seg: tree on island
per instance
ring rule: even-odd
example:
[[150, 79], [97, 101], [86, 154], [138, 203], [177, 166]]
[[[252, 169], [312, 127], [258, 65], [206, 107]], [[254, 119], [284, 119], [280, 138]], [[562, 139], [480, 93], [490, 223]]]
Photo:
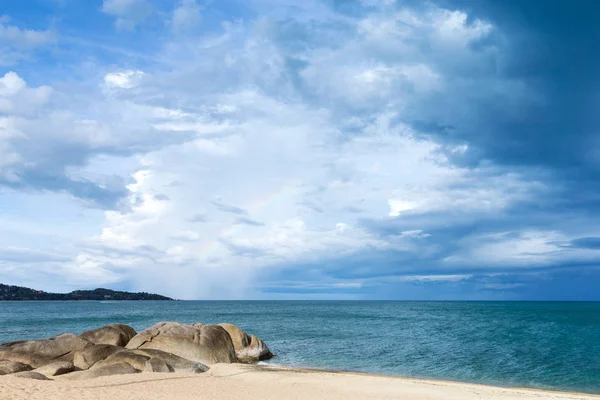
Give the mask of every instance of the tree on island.
[[48, 293], [40, 290], [36, 290], [24, 287], [15, 286], [0, 284], [0, 301], [24, 301], [35, 300], [52, 301], [87, 300], [114, 300], [118, 301], [127, 300], [174, 300], [165, 296], [143, 292], [134, 293], [122, 291], [116, 291], [103, 288], [99, 288], [92, 290], [79, 290], [68, 293]]

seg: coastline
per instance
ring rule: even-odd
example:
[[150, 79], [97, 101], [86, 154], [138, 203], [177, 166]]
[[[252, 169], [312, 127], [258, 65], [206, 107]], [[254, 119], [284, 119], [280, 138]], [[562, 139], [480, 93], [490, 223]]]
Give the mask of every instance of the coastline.
[[[209, 303], [199, 302], [151, 302], [147, 305], [126, 301], [115, 304], [99, 304], [94, 301], [68, 302], [47, 302], [8, 304], [0, 310], [0, 341], [5, 342], [52, 337], [68, 332], [84, 332], [101, 324], [108, 326], [114, 322], [116, 310], [122, 315], [119, 322], [132, 323], [139, 330], [146, 329], [157, 321], [172, 319], [193, 322], [197, 319], [220, 323], [225, 315], [264, 339], [279, 356], [263, 364], [284, 369], [312, 369], [318, 372], [357, 375], [372, 374], [428, 381], [437, 380], [461, 383], [564, 393], [599, 394], [597, 372], [600, 361], [593, 356], [600, 347], [596, 338], [600, 330], [592, 318], [587, 319], [575, 330], [571, 316], [598, 315], [599, 306], [555, 306], [551, 304], [536, 306], [523, 305], [479, 306], [433, 305], [422, 303], [411, 305], [391, 305], [376, 307], [358, 301], [342, 306], [327, 303], [312, 305], [280, 302], [250, 305], [240, 302]], [[549, 336], [537, 315], [553, 322], [555, 329]], [[359, 328], [347, 330], [349, 324]], [[558, 318], [567, 314], [570, 318]], [[512, 331], [516, 336], [506, 335]], [[564, 338], [562, 343], [556, 338]]]
[[262, 368], [267, 372], [271, 369], [275, 371], [283, 370], [292, 372], [333, 374], [338, 375], [352, 375], [370, 377], [374, 377], [390, 379], [397, 379], [406, 381], [439, 384], [445, 385], [447, 384], [468, 385], [478, 387], [502, 389], [512, 389], [520, 391], [531, 391], [537, 393], [548, 393], [549, 395], [560, 394], [580, 395], [589, 396], [595, 399], [600, 399], [600, 393], [596, 394], [595, 393], [579, 392], [568, 390], [541, 388], [524, 387], [516, 386], [506, 386], [491, 384], [453, 380], [449, 379], [446, 380], [442, 379], [416, 377], [410, 377], [398, 375], [388, 375], [381, 373], [374, 373], [346, 370], [334, 370], [321, 368], [303, 367], [297, 367], [273, 364], [261, 362], [253, 367]]
[[216, 364], [208, 372], [200, 374], [179, 373], [171, 374], [146, 373], [114, 376], [81, 381], [67, 381], [58, 376], [55, 381], [35, 381], [8, 376], [0, 376], [0, 400], [9, 400], [63, 398], [74, 397], [82, 400], [123, 398], [132, 399], [196, 399], [200, 398], [226, 400], [258, 399], [265, 400], [308, 399], [339, 400], [386, 399], [401, 398], [405, 400], [507, 400], [511, 399], [526, 400], [549, 398], [560, 400], [600, 400], [600, 395], [580, 393], [518, 388], [511, 388], [447, 381], [419, 379], [341, 371], [332, 371], [264, 365]]

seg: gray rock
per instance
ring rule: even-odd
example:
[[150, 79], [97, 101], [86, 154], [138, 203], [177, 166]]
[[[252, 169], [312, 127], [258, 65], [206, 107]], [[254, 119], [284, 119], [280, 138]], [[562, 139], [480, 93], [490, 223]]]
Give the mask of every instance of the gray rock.
[[235, 325], [227, 323], [222, 323], [218, 325], [223, 327], [231, 337], [234, 348], [236, 352], [250, 345], [250, 336], [240, 328]]
[[32, 371], [26, 371], [17, 373], [11, 375], [19, 378], [31, 379], [38, 380], [53, 380], [38, 372]]
[[33, 368], [29, 365], [19, 362], [7, 360], [0, 360], [0, 375], [4, 375], [16, 373], [24, 371], [28, 371]]
[[98, 362], [103, 360], [116, 353], [123, 350], [123, 348], [111, 345], [102, 344], [98, 345], [93, 345], [84, 349], [80, 350], [75, 353], [73, 362], [74, 366], [80, 369], [85, 370], [90, 368]]
[[204, 364], [185, 359], [176, 355], [159, 350], [151, 349], [141, 349], [137, 350], [129, 350], [136, 354], [141, 354], [153, 358], [160, 359], [168, 365], [173, 368], [175, 372], [185, 372], [200, 373], [208, 371], [209, 367]]
[[64, 376], [62, 379], [69, 380], [81, 380], [92, 379], [100, 377], [107, 376], [129, 374], [139, 373], [140, 371], [134, 368], [130, 365], [126, 363], [117, 363], [117, 364], [94, 366], [91, 369], [84, 371], [73, 372]]
[[231, 338], [235, 349], [238, 362], [245, 363], [251, 363], [272, 358], [273, 355], [267, 345], [262, 340], [255, 336], [250, 336], [240, 328], [235, 325], [226, 323], [218, 324], [227, 331]]
[[62, 360], [71, 361], [75, 352], [83, 349], [93, 344], [75, 334], [62, 334], [49, 339], [26, 341], [20, 341], [5, 343], [0, 345], [0, 359], [3, 359], [20, 362], [27, 364], [34, 368], [37, 368], [55, 361]]
[[46, 365], [41, 367], [34, 370], [34, 372], [40, 373], [46, 376], [56, 376], [65, 374], [74, 371], [75, 368], [72, 362], [64, 361], [58, 361]]
[[89, 341], [95, 344], [108, 344], [110, 345], [124, 347], [137, 333], [133, 327], [121, 324], [111, 324], [100, 328], [83, 332], [80, 336]]
[[141, 354], [137, 354], [127, 350], [124, 350], [111, 355], [102, 361], [98, 362], [97, 366], [111, 365], [113, 364], [126, 363], [130, 365], [134, 368], [140, 370], [144, 370], [147, 362], [151, 357]]
[[262, 340], [257, 337], [253, 335], [251, 339], [250, 345], [236, 352], [237, 357], [239, 362], [244, 363], [252, 363], [260, 361], [269, 359], [273, 357], [273, 355], [268, 347]]
[[226, 363], [233, 363], [237, 361], [233, 344], [231, 338], [225, 329], [220, 326], [200, 324], [188, 325], [175, 322], [161, 322], [139, 333], [127, 344], [126, 349], [153, 349], [160, 350], [174, 354], [189, 360], [205, 364]]
[[150, 358], [146, 363], [143, 372], [166, 373], [174, 372], [174, 369], [162, 360], [157, 358]]

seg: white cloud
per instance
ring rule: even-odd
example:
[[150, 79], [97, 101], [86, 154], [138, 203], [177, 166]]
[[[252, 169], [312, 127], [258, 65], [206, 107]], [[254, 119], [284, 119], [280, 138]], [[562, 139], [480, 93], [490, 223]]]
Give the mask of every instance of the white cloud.
[[41, 86], [37, 88], [27, 88], [26, 82], [13, 71], [6, 73], [0, 80], [0, 115], [5, 114], [15, 115], [32, 114], [47, 103], [52, 93], [52, 89], [47, 86]]
[[102, 11], [107, 14], [114, 16], [116, 18], [115, 23], [117, 30], [132, 30], [136, 28], [136, 26], [144, 22], [149, 17], [152, 12], [152, 7], [147, 0], [103, 0]]
[[[451, 47], [444, 50], [457, 50], [461, 52], [469, 52], [467, 47], [471, 42], [485, 37], [493, 31], [493, 27], [490, 23], [477, 19], [469, 23], [467, 14], [461, 11], [454, 11], [431, 6], [424, 12], [418, 12], [409, 8], [387, 11], [376, 13], [360, 21], [360, 32], [371, 42], [375, 42], [379, 45], [387, 45], [400, 46], [405, 50], [411, 51], [418, 50], [412, 46], [420, 44], [413, 39], [426, 39], [430, 45], [442, 47]], [[401, 44], [400, 41], [405, 41], [411, 39], [408, 43]], [[389, 39], [392, 43], [381, 43]]]
[[10, 24], [10, 18], [7, 16], [0, 16], [0, 66], [11, 66], [18, 63], [23, 60], [31, 58], [31, 56], [37, 50], [42, 50], [56, 43], [58, 36], [54, 30], [41, 30], [23, 29]]
[[[181, 120], [186, 114], [176, 109], [139, 104], [120, 99], [127, 92], [126, 88], [132, 89], [142, 77], [141, 71], [127, 71], [116, 74], [112, 73], [106, 74], [106, 82], [97, 93], [83, 95], [75, 90], [71, 92], [57, 91], [47, 86], [29, 88], [24, 80], [15, 73], [10, 72], [0, 78], [0, 168], [0, 184], [40, 190], [67, 191], [95, 206], [115, 207], [117, 202], [126, 192], [124, 181], [130, 171], [128, 157], [132, 154], [160, 147], [166, 144], [186, 140], [188, 133], [166, 135], [159, 125]], [[85, 168], [86, 164], [99, 155], [121, 155], [118, 160], [112, 160], [110, 165], [96, 165], [99, 170]], [[127, 164], [124, 169], [114, 170], [113, 165]]]
[[594, 262], [597, 256], [594, 249], [574, 248], [562, 245], [573, 238], [559, 231], [525, 230], [521, 232], [505, 232], [477, 235], [463, 240], [460, 252], [448, 257], [444, 261], [445, 266], [455, 266], [480, 268], [515, 267], [527, 267], [544, 266], [569, 262]]
[[465, 46], [475, 40], [485, 37], [492, 31], [493, 27], [491, 24], [478, 19], [469, 24], [467, 21], [468, 17], [466, 13], [459, 11], [437, 10], [430, 14], [429, 18], [435, 22], [436, 29], [435, 40], [445, 44], [450, 44], [456, 46]]
[[[5, 75], [0, 84], [0, 109], [10, 115], [0, 121], [0, 150], [17, 178], [24, 170], [79, 182], [92, 182], [96, 190], [110, 189], [123, 195], [126, 204], [93, 216], [94, 232], [81, 236], [60, 269], [71, 283], [131, 281], [135, 288], [187, 298], [209, 297], [232, 298], [250, 296], [257, 275], [289, 265], [334, 260], [367, 252], [423, 253], [422, 242], [432, 238], [426, 227], [405, 227], [384, 236], [365, 227], [364, 220], [385, 221], [434, 212], [498, 212], [528, 197], [539, 184], [489, 167], [470, 169], [452, 165], [440, 144], [412, 129], [409, 119], [431, 111], [419, 109], [422, 97], [448, 90], [454, 78], [452, 60], [458, 58], [476, 65], [482, 55], [472, 51], [470, 44], [490, 33], [492, 26], [480, 20], [469, 23], [464, 14], [431, 8], [425, 14], [409, 10], [377, 12], [358, 20], [338, 16], [330, 26], [322, 14], [307, 28], [306, 37], [319, 37], [318, 43], [283, 45], [281, 25], [270, 19], [225, 24], [222, 34], [202, 37], [182, 35], [158, 50], [170, 64], [143, 69], [108, 69], [93, 75], [104, 79], [92, 95], [84, 87], [56, 93], [56, 101], [49, 104], [50, 88], [29, 89], [16, 74]], [[133, 28], [152, 12], [146, 2], [139, 0], [104, 0], [103, 11], [115, 17], [118, 29]], [[195, 1], [182, 1], [171, 17], [172, 28], [180, 32], [196, 23], [201, 13]], [[404, 281], [461, 280], [462, 276], [415, 274]], [[333, 282], [329, 287], [360, 288], [363, 282]], [[317, 5], [288, 0], [287, 7], [306, 10]], [[53, 187], [55, 193], [69, 189]], [[27, 138], [29, 146], [16, 138]]]
[[119, 72], [114, 72], [106, 74], [104, 78], [104, 82], [107, 88], [130, 89], [136, 87], [142, 79], [144, 75], [143, 71], [135, 70], [137, 71], [129, 70]]
[[400, 215], [404, 211], [409, 211], [416, 208], [417, 204], [412, 202], [408, 202], [400, 200], [393, 200], [389, 199], [388, 204], [390, 209], [389, 216], [396, 217]]
[[456, 282], [464, 280], [471, 278], [471, 275], [408, 275], [394, 278], [398, 281], [403, 282]]
[[201, 7], [197, 4], [195, 0], [181, 0], [178, 7], [173, 10], [173, 14], [170, 22], [171, 28], [174, 32], [180, 32], [192, 29], [196, 27], [200, 23], [202, 15], [201, 14]]
[[[464, 209], [485, 207], [499, 209], [510, 203], [510, 198], [502, 200], [504, 180], [488, 188], [489, 194], [482, 193], [476, 182], [473, 190], [468, 187], [452, 189], [453, 184], [469, 179], [469, 172], [444, 165], [435, 143], [413, 139], [407, 127], [392, 128], [387, 117], [365, 126], [363, 135], [340, 141], [336, 134], [336, 123], [328, 113], [305, 108], [302, 104], [282, 103], [260, 94], [243, 92], [220, 95], [213, 102], [227, 105], [231, 111], [227, 127], [213, 130], [212, 138], [202, 131], [192, 140], [148, 154], [143, 158], [144, 169], [134, 175], [136, 183], [130, 186], [132, 212], [108, 212], [104, 231], [93, 240], [109, 248], [124, 249], [150, 246], [158, 252], [151, 265], [135, 253], [127, 257], [101, 259], [119, 269], [131, 268], [133, 281], [148, 286], [150, 282], [134, 271], [141, 269], [160, 279], [162, 290], [190, 297], [208, 294], [206, 284], [212, 283], [224, 297], [243, 295], [250, 287], [248, 281], [261, 269], [292, 263], [307, 263], [339, 258], [363, 251], [417, 251], [414, 241], [428, 238], [427, 232], [407, 231], [395, 236], [381, 237], [360, 227], [357, 215], [344, 211], [350, 206], [358, 205], [365, 210], [360, 217], [386, 218], [392, 207], [396, 214], [400, 205], [423, 203], [424, 210], [446, 210], [461, 202]], [[175, 279], [171, 280], [168, 265], [176, 265], [180, 273], [195, 276], [201, 269], [206, 280], [203, 284], [189, 284], [184, 294]], [[192, 221], [199, 209], [208, 211], [206, 222], [199, 224]], [[191, 117], [199, 120], [210, 119], [210, 110]], [[400, 194], [406, 198], [406, 203], [387, 202]], [[227, 281], [224, 276], [238, 276], [241, 270], [240, 281]], [[239, 224], [240, 216], [259, 223]], [[156, 200], [155, 193], [163, 193], [169, 201]], [[487, 196], [495, 202], [490, 205], [481, 201]], [[317, 206], [306, 207], [308, 201]]]
[[26, 117], [34, 115], [48, 102], [52, 93], [51, 88], [44, 86], [36, 88], [28, 88], [24, 80], [13, 72], [7, 72], [0, 80], [0, 178], [12, 182], [20, 180], [13, 170], [15, 166], [20, 164], [25, 160], [14, 142], [21, 141], [26, 141], [30, 138], [21, 127]]
[[8, 25], [10, 19], [4, 17], [4, 20], [0, 20], [0, 44], [5, 43], [23, 49], [30, 49], [44, 46], [55, 43], [57, 40], [57, 35], [54, 31], [48, 30], [38, 30], [24, 29], [14, 26]]

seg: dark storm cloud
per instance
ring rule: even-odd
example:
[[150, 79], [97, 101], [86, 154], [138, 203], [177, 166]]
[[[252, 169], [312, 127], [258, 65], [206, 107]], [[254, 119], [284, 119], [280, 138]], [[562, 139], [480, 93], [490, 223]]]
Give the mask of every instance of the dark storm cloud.
[[69, 193], [75, 197], [84, 200], [89, 206], [105, 209], [113, 209], [118, 208], [119, 202], [130, 193], [129, 192], [122, 181], [117, 182], [118, 184], [107, 186], [103, 185], [84, 179], [72, 179], [68, 177], [63, 173], [54, 174], [35, 169], [27, 169], [19, 175], [20, 180], [4, 180], [0, 179], [0, 186], [5, 186], [19, 190], [30, 190], [43, 191], [64, 192]]
[[[499, 164], [520, 165], [533, 165], [559, 169], [568, 184], [582, 179], [597, 183], [600, 160], [598, 133], [600, 126], [600, 117], [596, 111], [599, 105], [600, 55], [594, 50], [600, 38], [600, 30], [597, 22], [600, 5], [593, 1], [582, 1], [573, 6], [564, 1], [548, 1], [518, 0], [492, 1], [440, 0], [440, 6], [466, 11], [471, 19], [480, 18], [491, 22], [498, 33], [492, 44], [497, 50], [485, 72], [488, 79], [488, 87], [475, 88], [468, 92], [447, 93], [447, 98], [425, 100], [430, 102], [448, 105], [452, 102], [460, 108], [473, 111], [453, 115], [441, 113], [431, 114], [428, 119], [414, 121], [415, 126], [442, 140], [455, 142], [466, 141], [471, 146], [463, 161], [473, 163], [489, 160]], [[503, 99], [490, 90], [490, 86], [509, 80], [519, 83], [524, 90], [521, 98], [513, 96], [514, 108], [501, 103]]]
[[600, 250], [600, 237], [582, 237], [584, 238], [580, 238], [570, 241], [570, 246], [572, 247], [579, 248], [596, 250]]

